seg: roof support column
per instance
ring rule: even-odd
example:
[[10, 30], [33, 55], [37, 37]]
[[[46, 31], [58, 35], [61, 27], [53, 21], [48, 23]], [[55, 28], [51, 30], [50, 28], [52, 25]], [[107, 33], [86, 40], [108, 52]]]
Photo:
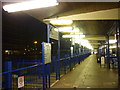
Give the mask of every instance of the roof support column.
[[116, 34], [117, 46], [117, 54], [118, 66], [118, 87], [120, 87], [120, 26], [119, 28], [120, 24], [120, 21], [118, 21], [118, 24], [116, 30]]
[[109, 39], [109, 35], [107, 35], [107, 66], [110, 70], [110, 53], [109, 46], [110, 48]]

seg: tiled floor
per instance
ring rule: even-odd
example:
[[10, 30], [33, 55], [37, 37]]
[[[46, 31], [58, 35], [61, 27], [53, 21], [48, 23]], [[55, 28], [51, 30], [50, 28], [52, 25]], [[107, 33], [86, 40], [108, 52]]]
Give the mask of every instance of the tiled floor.
[[65, 75], [62, 77], [61, 77], [60, 81], [55, 84], [52, 88], [71, 88], [75, 87], [80, 88], [116, 88], [117, 86], [117, 82], [118, 84], [117, 80], [118, 78], [117, 73], [117, 69], [107, 69], [106, 67], [102, 67], [102, 69], [99, 64], [100, 63], [97, 63], [96, 59], [96, 55], [91, 55], [82, 62], [81, 63], [81, 64], [76, 66], [75, 69], [70, 72], [69, 72]]

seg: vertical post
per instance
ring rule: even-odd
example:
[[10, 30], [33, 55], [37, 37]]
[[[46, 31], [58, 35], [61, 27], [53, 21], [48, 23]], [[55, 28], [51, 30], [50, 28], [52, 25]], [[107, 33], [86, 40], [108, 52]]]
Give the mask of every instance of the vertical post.
[[60, 34], [58, 29], [58, 57], [57, 66], [58, 64], [57, 69], [57, 78], [55, 79], [60, 80]]
[[74, 43], [74, 57], [76, 54], [76, 49], [75, 40]]
[[[118, 89], [120, 86], [120, 20], [118, 20], [117, 23], [117, 30], [118, 34], [117, 32], [118, 37], [117, 42], [118, 46], [117, 44], [117, 49], [118, 57], [117, 55], [118, 59]], [[120, 18], [120, 9], [118, 9], [118, 18]], [[120, 0], [118, 4], [120, 7]]]
[[107, 66], [110, 70], [110, 53], [109, 46], [110, 48], [109, 39], [109, 35], [107, 35], [107, 45], [108, 43], [107, 48]]
[[70, 68], [70, 72], [72, 69], [72, 59], [74, 55], [74, 51], [73, 44], [73, 38], [71, 38], [71, 48], [70, 46], [71, 52], [71, 56], [69, 62]]
[[47, 24], [47, 43], [50, 43], [50, 24]]
[[[0, 0], [0, 14], [1, 12], [0, 17], [0, 72], [2, 72], [2, 2]], [[2, 83], [2, 75], [0, 77], [0, 83]], [[0, 90], [2, 89], [2, 84], [0, 86]]]
[[[12, 89], [12, 73], [10, 72], [6, 74], [5, 75], [5, 85], [4, 83], [5, 87], [4, 85], [5, 89]], [[5, 71], [12, 71], [12, 61], [7, 61], [9, 62], [5, 62]]]
[[119, 28], [120, 22], [118, 20], [117, 24], [116, 33], [117, 46], [117, 54], [118, 66], [118, 87], [120, 87], [120, 53], [119, 55], [120, 51], [120, 26]]
[[48, 63], [45, 65], [46, 71], [46, 88], [50, 88], [50, 63]]
[[[51, 65], [48, 65], [49, 68], [47, 68], [46, 69], [47, 65], [45, 65], [45, 72], [46, 70], [48, 74], [49, 73], [48, 75], [46, 74], [45, 73], [46, 85], [47, 88], [47, 75], [48, 77], [48, 84], [49, 82], [48, 87], [50, 87], [50, 67], [49, 66]], [[47, 24], [47, 43], [50, 43], [50, 24]]]
[[79, 47], [79, 51], [78, 55], [80, 55], [81, 51], [80, 45]]
[[43, 90], [46, 86], [46, 79], [45, 66], [44, 53], [44, 42], [42, 42], [42, 83], [43, 85], [42, 86]]
[[48, 88], [50, 88], [50, 62], [48, 65], [48, 75], [49, 73], [48, 78], [48, 84], [49, 82]]
[[54, 56], [52, 56], [52, 72], [56, 72], [56, 59], [55, 61], [56, 57]]
[[73, 44], [73, 56], [75, 56], [76, 52], [75, 40], [75, 38], [72, 38]]
[[45, 64], [42, 64], [42, 85], [43, 83], [42, 88], [44, 89], [46, 87], [46, 83], [45, 74]]
[[72, 58], [73, 54], [73, 39], [71, 37], [71, 42], [70, 51], [70, 55]]
[[83, 50], [83, 55], [84, 53], [84, 45], [82, 49], [83, 49], [82, 52]]

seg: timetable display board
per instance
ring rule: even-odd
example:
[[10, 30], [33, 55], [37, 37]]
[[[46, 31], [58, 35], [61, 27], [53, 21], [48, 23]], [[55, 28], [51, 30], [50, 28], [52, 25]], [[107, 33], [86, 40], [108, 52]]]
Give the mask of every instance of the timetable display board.
[[51, 45], [52, 44], [48, 43], [43, 42], [42, 45], [42, 55], [43, 53], [42, 58], [44, 63], [46, 64], [51, 62]]
[[50, 26], [50, 38], [57, 40], [58, 40], [58, 31], [55, 31], [55, 29], [51, 24]]

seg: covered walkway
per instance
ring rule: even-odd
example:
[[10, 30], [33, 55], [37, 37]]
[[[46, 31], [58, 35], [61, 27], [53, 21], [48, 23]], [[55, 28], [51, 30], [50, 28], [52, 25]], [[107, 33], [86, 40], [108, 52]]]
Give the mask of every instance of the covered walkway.
[[110, 69], [102, 67], [99, 67], [101, 66], [97, 63], [96, 59], [96, 55], [92, 55], [90, 56], [83, 61], [82, 60], [81, 64], [77, 65], [74, 69], [73, 71], [69, 72], [60, 79], [60, 81], [55, 84], [52, 88], [70, 88], [74, 87], [83, 88], [117, 88], [118, 82], [117, 83], [118, 77], [117, 70]]
[[[103, 0], [102, 2], [92, 2], [79, 2], [66, 0], [66, 2], [61, 2], [65, 0], [26, 0], [3, 0], [0, 2], [2, 14], [2, 21], [1, 40], [1, 48], [2, 52], [0, 65], [2, 69], [0, 73], [0, 77], [2, 81], [0, 81], [0, 89], [13, 89], [18, 90], [16, 89], [25, 90], [31, 88], [36, 90], [52, 88], [98, 88], [116, 88], [120, 87], [120, 21], [119, 17], [120, 3], [119, 1], [115, 2], [103, 2], [107, 0]], [[100, 67], [100, 63], [105, 64]]]

